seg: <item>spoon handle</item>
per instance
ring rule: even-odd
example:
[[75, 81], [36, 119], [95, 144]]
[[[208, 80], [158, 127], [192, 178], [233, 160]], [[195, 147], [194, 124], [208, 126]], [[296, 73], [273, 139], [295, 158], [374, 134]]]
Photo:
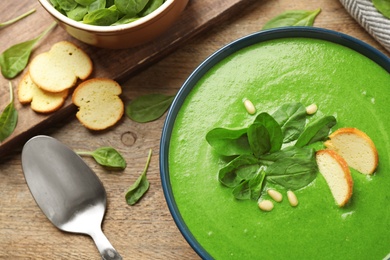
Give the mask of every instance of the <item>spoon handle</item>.
[[122, 258], [119, 254], [111, 244], [100, 228], [94, 232], [90, 234], [90, 235], [94, 241], [101, 255], [103, 260], [122, 260]]

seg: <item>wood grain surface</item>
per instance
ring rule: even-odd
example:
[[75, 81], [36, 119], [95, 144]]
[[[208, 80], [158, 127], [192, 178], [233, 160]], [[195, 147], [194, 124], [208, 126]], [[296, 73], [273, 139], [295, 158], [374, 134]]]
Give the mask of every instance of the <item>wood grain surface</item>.
[[[86, 163], [94, 170], [105, 186], [108, 197], [108, 206], [102, 229], [108, 238], [124, 259], [199, 259], [199, 257], [186, 242], [173, 221], [165, 201], [160, 181], [158, 156], [160, 136], [165, 117], [150, 123], [142, 124], [136, 123], [125, 117], [112, 129], [102, 132], [93, 132], [86, 130], [77, 120], [71, 112], [68, 117], [54, 123], [47, 124], [47, 128], [38, 130], [40, 134], [46, 134], [54, 137], [74, 149], [92, 150], [100, 146], [113, 146], [123, 154], [129, 166], [122, 172], [109, 171], [99, 166], [90, 158], [85, 158]], [[206, 58], [221, 47], [236, 39], [260, 30], [265, 22], [282, 12], [288, 10], [306, 10], [323, 9], [315, 22], [315, 26], [334, 30], [348, 34], [362, 40], [388, 54], [363, 28], [350, 17], [338, 0], [262, 0], [248, 1], [229, 15], [228, 19], [221, 20], [174, 49], [172, 53], [144, 70], [132, 73], [131, 77], [122, 83], [124, 100], [127, 101], [141, 95], [153, 93], [175, 94], [192, 71]], [[0, 259], [99, 259], [100, 257], [92, 240], [88, 236], [66, 233], [58, 230], [47, 220], [34, 201], [28, 189], [22, 172], [19, 149], [14, 150], [0, 162]], [[145, 197], [136, 206], [127, 206], [124, 197], [125, 192], [142, 172], [149, 148], [153, 149], [153, 157], [147, 174], [151, 185]], [[41, 20], [39, 28], [45, 28], [48, 18], [35, 1], [18, 1], [0, 2], [0, 7], [12, 5], [5, 11], [1, 11], [0, 20], [5, 20], [32, 7], [37, 7], [37, 14], [47, 18]], [[1, 43], [0, 50], [5, 49], [4, 38], [9, 37], [16, 42], [34, 36], [36, 31], [31, 31], [27, 21], [24, 29], [16, 33], [12, 30], [0, 31]], [[119, 61], [111, 60], [110, 56], [100, 56], [104, 51], [79, 44], [92, 54], [95, 64], [103, 68]], [[0, 107], [7, 99], [4, 93], [8, 88], [3, 79], [0, 86]], [[55, 34], [72, 41], [61, 28], [57, 28]], [[35, 51], [38, 53], [49, 48], [51, 44], [45, 43]], [[207, 10], [207, 6], [198, 10], [192, 9], [193, 15], [198, 15]], [[95, 76], [107, 76], [102, 68], [95, 72]], [[208, 1], [192, 0], [190, 5], [199, 5]], [[131, 66], [127, 60], [119, 60], [122, 66]], [[20, 2], [27, 3], [21, 6]], [[7, 36], [3, 35], [12, 32]]]
[[[156, 40], [138, 47], [120, 50], [114, 50], [92, 47], [78, 41], [74, 39], [66, 33], [59, 26], [44, 39], [37, 47], [32, 54], [30, 60], [40, 53], [48, 50], [55, 43], [62, 40], [68, 40], [81, 47], [91, 58], [94, 64], [94, 70], [91, 77], [108, 77], [121, 83], [136, 73], [166, 56], [188, 40], [211, 26], [215, 25], [231, 16], [243, 6], [248, 5], [252, 1], [234, 0], [215, 1], [211, 0], [203, 0], [201, 1], [190, 1], [180, 18], [169, 30]], [[53, 23], [53, 18], [39, 5], [38, 1], [28, 0], [18, 1], [0, 1], [0, 10], [10, 10], [2, 14], [1, 19], [5, 21], [34, 8], [36, 12], [22, 20], [1, 30], [0, 35], [0, 52], [17, 43], [33, 39]], [[68, 98], [65, 104], [59, 111], [46, 115], [35, 113], [27, 106], [16, 104], [19, 112], [19, 121], [14, 133], [0, 144], [0, 158], [21, 145], [30, 137], [57, 122], [74, 114], [75, 108]], [[9, 99], [7, 79], [0, 77], [0, 110], [6, 104]], [[23, 75], [23, 73], [12, 81], [15, 88]]]

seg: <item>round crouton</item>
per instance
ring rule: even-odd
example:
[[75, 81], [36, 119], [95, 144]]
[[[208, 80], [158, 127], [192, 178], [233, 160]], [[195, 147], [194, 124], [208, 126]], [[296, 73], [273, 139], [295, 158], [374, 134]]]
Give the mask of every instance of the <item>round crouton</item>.
[[326, 141], [325, 144], [327, 148], [334, 150], [344, 158], [350, 167], [364, 174], [373, 174], [377, 168], [378, 162], [378, 153], [375, 145], [371, 139], [367, 134], [360, 130], [356, 128], [340, 128], [333, 133], [329, 136], [330, 140]]
[[350, 170], [348, 166], [346, 161], [339, 155], [335, 151], [326, 149], [327, 150], [321, 150], [316, 153], [316, 159], [319, 170], [322, 175], [325, 179], [336, 202], [339, 207], [343, 207], [348, 202], [352, 195], [353, 189], [353, 181]]
[[62, 41], [53, 45], [51, 49], [47, 52], [41, 53], [31, 60], [29, 71], [32, 81], [43, 90], [51, 92], [60, 92], [69, 89], [75, 85], [78, 79], [84, 80], [89, 77], [92, 72], [93, 68], [92, 62], [88, 55], [82, 50], [71, 42]]
[[59, 109], [64, 103], [67, 97], [69, 92], [67, 89], [61, 92], [55, 93], [45, 91], [40, 88], [32, 81], [28, 72], [27, 72], [19, 83], [18, 88], [18, 98], [21, 104], [30, 104], [32, 109], [37, 112], [42, 113], [50, 113], [55, 111]]
[[79, 111], [75, 115], [81, 123], [87, 128], [93, 130], [103, 130], [116, 124], [121, 118], [124, 112], [124, 105], [119, 96], [122, 92], [121, 86], [113, 80], [105, 78], [95, 78], [83, 82], [76, 88], [72, 96], [72, 102], [79, 107]]

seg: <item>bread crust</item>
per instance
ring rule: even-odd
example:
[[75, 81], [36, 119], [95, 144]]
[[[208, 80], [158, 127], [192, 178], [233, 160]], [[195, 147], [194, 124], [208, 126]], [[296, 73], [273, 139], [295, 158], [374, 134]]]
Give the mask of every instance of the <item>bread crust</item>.
[[119, 97], [122, 92], [121, 86], [114, 80], [106, 78], [94, 78], [83, 82], [77, 86], [72, 96], [72, 102], [80, 109], [76, 114], [76, 116], [81, 123], [88, 129], [97, 131], [106, 129], [116, 124], [122, 117], [124, 113], [124, 106], [123, 102]]
[[[379, 161], [379, 157], [378, 152], [374, 143], [370, 137], [366, 133], [356, 128], [348, 127], [346, 128], [341, 128], [332, 133], [329, 137], [330, 139], [325, 142], [325, 146], [329, 149], [335, 150], [338, 153], [347, 161], [349, 166], [355, 169], [364, 174], [373, 174], [378, 166]], [[335, 143], [335, 138], [343, 138], [343, 136], [347, 136], [351, 137], [360, 138], [365, 142], [370, 149], [372, 158], [372, 161], [370, 161], [370, 167], [364, 167], [357, 165], [348, 159], [347, 153], [349, 154], [353, 153], [355, 157], [359, 156], [356, 149], [349, 149], [336, 144]], [[356, 161], [363, 161], [361, 157], [361, 159]]]
[[29, 70], [31, 78], [37, 86], [46, 91], [51, 92], [61, 92], [67, 89], [74, 87], [78, 79], [85, 80], [90, 76], [93, 70], [93, 66], [92, 61], [88, 55], [80, 48], [71, 42], [65, 41], [61, 41], [54, 44], [48, 52], [41, 53], [32, 59]]
[[[316, 156], [317, 163], [320, 172], [324, 177], [327, 183], [338, 206], [341, 207], [345, 206], [352, 196], [353, 192], [353, 181], [349, 167], [347, 163], [339, 154], [332, 150], [326, 149], [317, 151]], [[324, 160], [328, 160], [332, 159], [334, 163], [335, 163], [341, 168], [341, 172], [330, 172], [329, 164], [321, 162]], [[344, 185], [340, 186], [341, 183], [338, 180], [337, 176], [334, 174], [342, 174], [342, 176], [338, 176], [345, 180]], [[341, 191], [336, 189], [342, 189], [343, 199], [336, 198], [336, 194]]]
[[33, 111], [40, 113], [51, 113], [56, 111], [63, 106], [67, 97], [68, 97], [69, 91], [65, 90], [61, 92], [55, 93], [48, 92], [41, 89], [31, 80], [29, 72], [26, 72], [22, 78], [18, 85], [18, 90], [17, 92], [20, 103], [25, 105], [30, 104]]

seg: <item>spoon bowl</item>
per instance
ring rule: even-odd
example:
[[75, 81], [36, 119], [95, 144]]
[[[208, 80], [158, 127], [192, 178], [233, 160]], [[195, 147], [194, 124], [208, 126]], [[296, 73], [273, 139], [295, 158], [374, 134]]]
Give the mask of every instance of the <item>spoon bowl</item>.
[[42, 135], [31, 138], [24, 146], [22, 153], [22, 167], [27, 184], [36, 202], [48, 219], [59, 229], [68, 232], [86, 234], [92, 237], [103, 259], [122, 259], [103, 233], [101, 227], [106, 208], [106, 192], [102, 184], [97, 176], [81, 158], [72, 150], [57, 140], [51, 137]]

